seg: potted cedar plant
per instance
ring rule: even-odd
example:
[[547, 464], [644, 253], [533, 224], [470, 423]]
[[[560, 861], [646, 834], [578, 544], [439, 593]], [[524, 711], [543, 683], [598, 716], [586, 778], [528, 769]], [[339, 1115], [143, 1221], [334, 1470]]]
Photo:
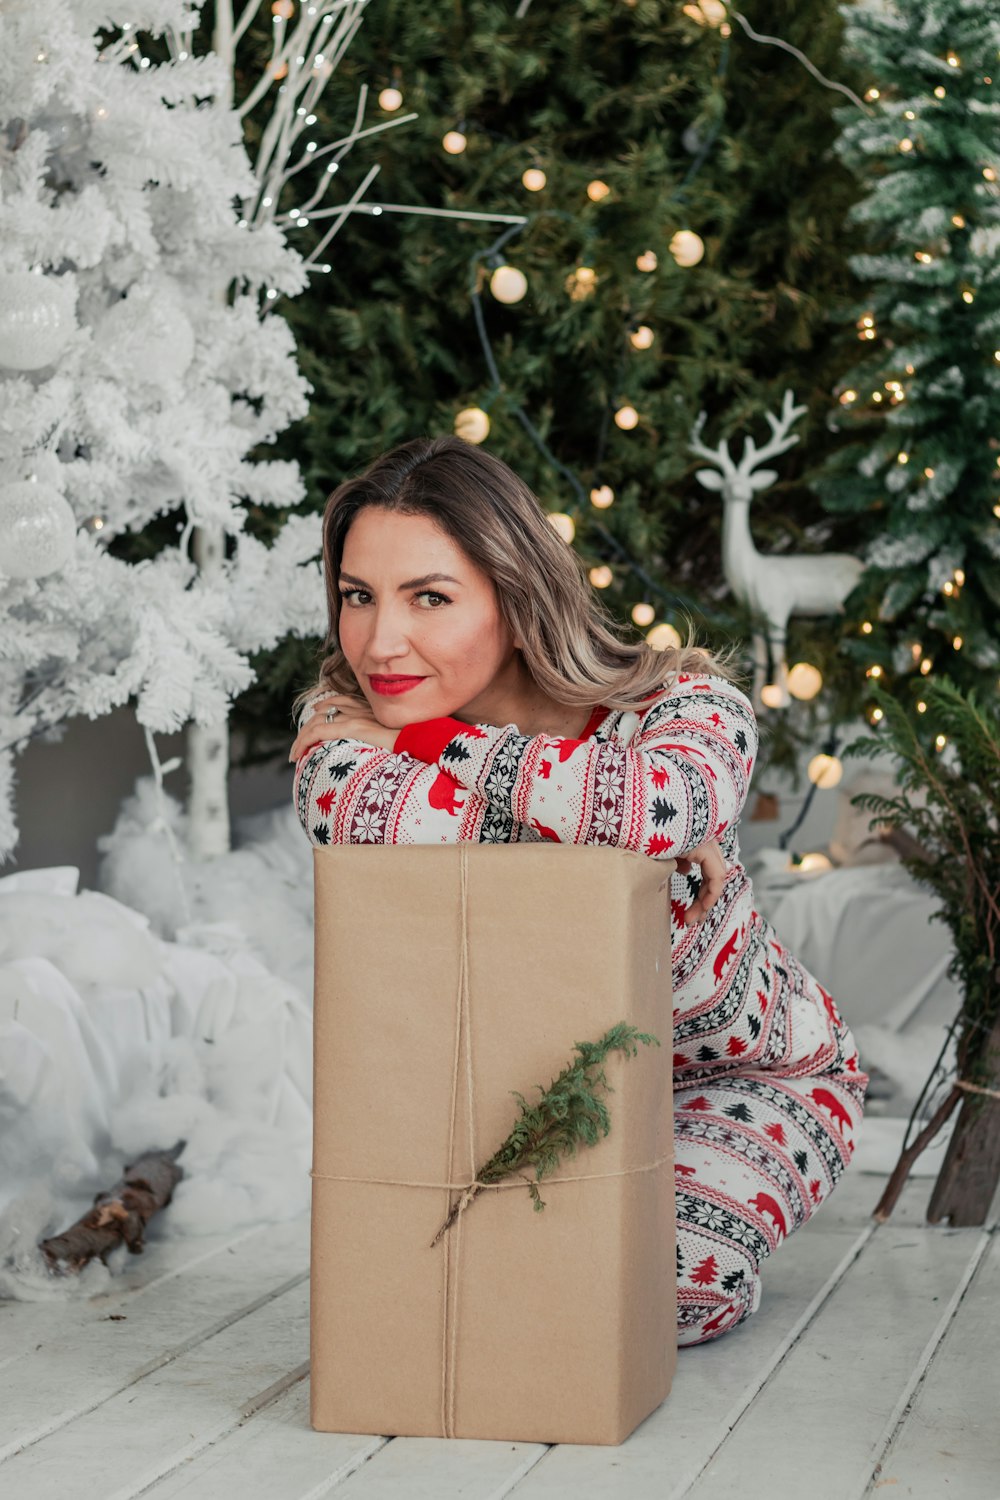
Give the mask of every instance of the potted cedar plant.
[[[1000, 1176], [1000, 700], [981, 706], [972, 690], [964, 693], [946, 677], [922, 684], [932, 744], [924, 744], [903, 707], [878, 684], [871, 690], [883, 715], [878, 736], [855, 740], [842, 754], [869, 757], [893, 753], [901, 763], [896, 778], [901, 790], [893, 798], [865, 792], [852, 798], [852, 803], [875, 813], [911, 875], [941, 899], [935, 918], [946, 922], [951, 931], [955, 952], [947, 974], [961, 987], [963, 998], [936, 1063], [913, 1110], [903, 1149], [873, 1215], [880, 1220], [888, 1218], [914, 1161], [957, 1109], [959, 1114], [927, 1208], [928, 1223], [948, 1219], [954, 1227], [984, 1223]], [[910, 1145], [906, 1142], [954, 1035], [957, 1068], [946, 1096]]]

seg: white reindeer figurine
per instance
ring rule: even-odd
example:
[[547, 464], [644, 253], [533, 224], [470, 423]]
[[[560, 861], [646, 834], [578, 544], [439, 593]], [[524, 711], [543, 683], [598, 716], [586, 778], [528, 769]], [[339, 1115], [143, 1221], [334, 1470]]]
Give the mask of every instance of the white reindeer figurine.
[[[758, 451], [752, 437], [747, 435], [739, 464], [735, 463], [724, 440], [712, 451], [699, 439], [707, 414], [702, 410], [692, 430], [691, 450], [716, 467], [696, 471], [696, 477], [707, 489], [721, 492], [725, 507], [722, 536], [722, 559], [724, 574], [735, 596], [766, 619], [766, 633], [756, 630], [753, 636], [754, 679], [753, 706], [787, 706], [790, 700], [787, 685], [786, 639], [788, 618], [793, 614], [816, 616], [843, 612], [843, 601], [854, 587], [865, 565], [853, 554], [788, 554], [767, 557], [756, 550], [749, 526], [749, 507], [754, 494], [772, 484], [778, 476], [775, 470], [756, 467], [764, 460], [782, 453], [799, 441], [799, 435], [789, 435], [790, 426], [807, 408], [793, 405], [792, 390], [785, 391], [781, 415], [766, 414], [773, 437]], [[761, 695], [767, 679], [769, 654], [771, 663], [772, 703], [765, 705]]]

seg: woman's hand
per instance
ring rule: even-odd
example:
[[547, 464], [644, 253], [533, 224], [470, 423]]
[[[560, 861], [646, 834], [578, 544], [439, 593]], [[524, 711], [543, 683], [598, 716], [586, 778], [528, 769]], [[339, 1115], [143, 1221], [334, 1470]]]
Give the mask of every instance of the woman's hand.
[[[354, 696], [329, 692], [314, 700], [313, 712], [300, 728], [291, 748], [288, 760], [296, 761], [312, 747], [327, 740], [349, 738], [392, 751], [400, 729], [382, 725], [375, 717], [366, 700]], [[331, 720], [326, 720], [326, 713], [333, 708], [339, 710]]]
[[691, 849], [676, 861], [677, 871], [687, 874], [693, 862], [701, 866], [702, 881], [698, 896], [685, 914], [685, 925], [694, 925], [701, 922], [718, 899], [728, 874], [728, 868], [718, 843], [710, 839]]

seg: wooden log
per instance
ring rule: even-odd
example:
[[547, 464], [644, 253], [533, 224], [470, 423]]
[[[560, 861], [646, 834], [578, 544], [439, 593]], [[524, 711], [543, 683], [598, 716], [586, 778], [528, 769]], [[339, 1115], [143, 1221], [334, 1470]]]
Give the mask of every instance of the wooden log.
[[110, 1190], [96, 1195], [91, 1209], [64, 1232], [41, 1241], [39, 1246], [51, 1267], [66, 1272], [77, 1272], [96, 1255], [106, 1264], [108, 1255], [123, 1243], [133, 1255], [143, 1251], [143, 1231], [151, 1217], [170, 1202], [175, 1185], [184, 1175], [184, 1169], [175, 1162], [187, 1142], [181, 1139], [170, 1150], [157, 1150], [144, 1153], [134, 1162], [125, 1166], [122, 1177]]

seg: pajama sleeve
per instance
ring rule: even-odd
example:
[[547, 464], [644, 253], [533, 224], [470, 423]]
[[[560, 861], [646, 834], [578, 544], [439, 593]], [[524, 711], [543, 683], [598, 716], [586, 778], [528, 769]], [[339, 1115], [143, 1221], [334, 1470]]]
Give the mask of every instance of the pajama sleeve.
[[405, 727], [396, 738], [395, 750], [430, 762], [466, 789], [551, 841], [603, 844], [665, 858], [677, 858], [704, 841], [717, 838], [737, 820], [744, 805], [758, 746], [758, 730], [752, 704], [739, 687], [712, 675], [682, 674], [641, 716], [631, 743], [522, 735], [513, 723], [500, 728], [445, 717]]

